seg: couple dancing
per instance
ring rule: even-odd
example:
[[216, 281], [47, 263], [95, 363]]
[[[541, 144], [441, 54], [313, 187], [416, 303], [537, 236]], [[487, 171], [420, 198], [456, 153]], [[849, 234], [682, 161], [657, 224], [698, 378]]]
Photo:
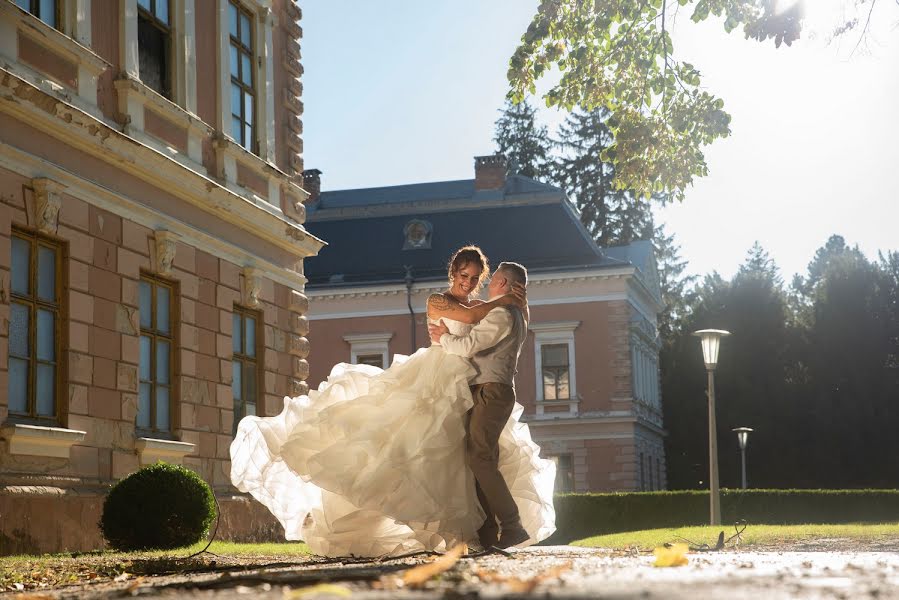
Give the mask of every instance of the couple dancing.
[[331, 556], [384, 556], [426, 550], [444, 551], [461, 541], [486, 548], [524, 546], [543, 540], [555, 530], [552, 500], [555, 464], [539, 457], [539, 447], [532, 442], [527, 426], [518, 421], [523, 408], [515, 402], [513, 380], [521, 347], [527, 335], [526, 269], [514, 263], [501, 263], [490, 280], [488, 302], [473, 299], [489, 273], [488, 261], [479, 248], [469, 245], [456, 252], [448, 264], [449, 289], [428, 299], [428, 323], [432, 345], [407, 357], [397, 354], [392, 365], [384, 370], [369, 365], [337, 364], [325, 382], [306, 396], [285, 399], [284, 411], [273, 417], [248, 416], [241, 421], [231, 450], [233, 485], [264, 503], [284, 527], [286, 538], [305, 540], [314, 553]]

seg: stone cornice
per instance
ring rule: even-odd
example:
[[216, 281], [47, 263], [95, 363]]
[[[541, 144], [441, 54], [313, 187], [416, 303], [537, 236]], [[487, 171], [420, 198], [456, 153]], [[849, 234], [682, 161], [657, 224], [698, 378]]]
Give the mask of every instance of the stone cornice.
[[0, 111], [89, 154], [153, 185], [160, 186], [164, 179], [166, 191], [220, 219], [240, 227], [281, 248], [301, 257], [314, 255], [326, 244], [301, 226], [278, 215], [275, 207], [262, 207], [231, 191], [211, 179], [132, 139], [92, 116], [59, 98], [50, 95], [4, 68], [0, 68]]

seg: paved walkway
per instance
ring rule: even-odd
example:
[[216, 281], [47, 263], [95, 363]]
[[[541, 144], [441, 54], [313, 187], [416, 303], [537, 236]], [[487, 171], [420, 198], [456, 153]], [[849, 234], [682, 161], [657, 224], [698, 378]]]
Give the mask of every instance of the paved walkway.
[[713, 598], [723, 600], [899, 598], [899, 554], [887, 552], [764, 552], [728, 550], [716, 553], [692, 553], [687, 566], [655, 569], [652, 556], [562, 546], [534, 548], [514, 552], [512, 557], [493, 555], [459, 561], [449, 570], [415, 590], [396, 583], [404, 571], [424, 562], [421, 558], [380, 562], [324, 563], [308, 562], [257, 569], [138, 578], [96, 586], [58, 589], [50, 595], [57, 598], [105, 598], [135, 596], [246, 598], [249, 594], [259, 598], [299, 598], [306, 600], [321, 598], [385, 599], [484, 598], [540, 597], [544, 598], [689, 599]]

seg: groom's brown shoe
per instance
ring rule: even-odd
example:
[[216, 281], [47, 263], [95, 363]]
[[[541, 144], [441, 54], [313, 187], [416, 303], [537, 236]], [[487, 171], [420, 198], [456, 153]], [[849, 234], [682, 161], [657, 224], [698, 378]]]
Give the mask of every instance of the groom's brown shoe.
[[477, 531], [480, 544], [485, 550], [495, 546], [498, 542], [498, 535], [499, 531], [497, 526], [486, 523]]
[[530, 536], [521, 526], [506, 529], [504, 528], [495, 546], [501, 549], [505, 549], [522, 543], [528, 540]]

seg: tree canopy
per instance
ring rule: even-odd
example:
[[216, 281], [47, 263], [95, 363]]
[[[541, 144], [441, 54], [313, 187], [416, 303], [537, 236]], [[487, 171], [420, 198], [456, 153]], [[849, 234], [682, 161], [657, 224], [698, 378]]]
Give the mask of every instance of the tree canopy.
[[[556, 68], [562, 77], [544, 96], [547, 105], [571, 110], [577, 105], [588, 111], [603, 109], [610, 112], [608, 123], [615, 141], [603, 150], [602, 160], [615, 165], [614, 186], [648, 198], [653, 192], [682, 200], [687, 186], [709, 172], [702, 147], [730, 134], [730, 116], [724, 109], [724, 101], [703, 88], [698, 67], [677, 59], [668, 21], [676, 6], [692, 8], [691, 20], [698, 23], [713, 16], [721, 19], [728, 33], [740, 27], [747, 38], [789, 45], [802, 34], [803, 0], [790, 4], [772, 0], [543, 0], [509, 63], [508, 78], [511, 88], [508, 96], [516, 103], [537, 92], [536, 82]], [[835, 25], [833, 35], [840, 35], [859, 25], [857, 17]], [[851, 0], [855, 9], [873, 7], [877, 0]]]

